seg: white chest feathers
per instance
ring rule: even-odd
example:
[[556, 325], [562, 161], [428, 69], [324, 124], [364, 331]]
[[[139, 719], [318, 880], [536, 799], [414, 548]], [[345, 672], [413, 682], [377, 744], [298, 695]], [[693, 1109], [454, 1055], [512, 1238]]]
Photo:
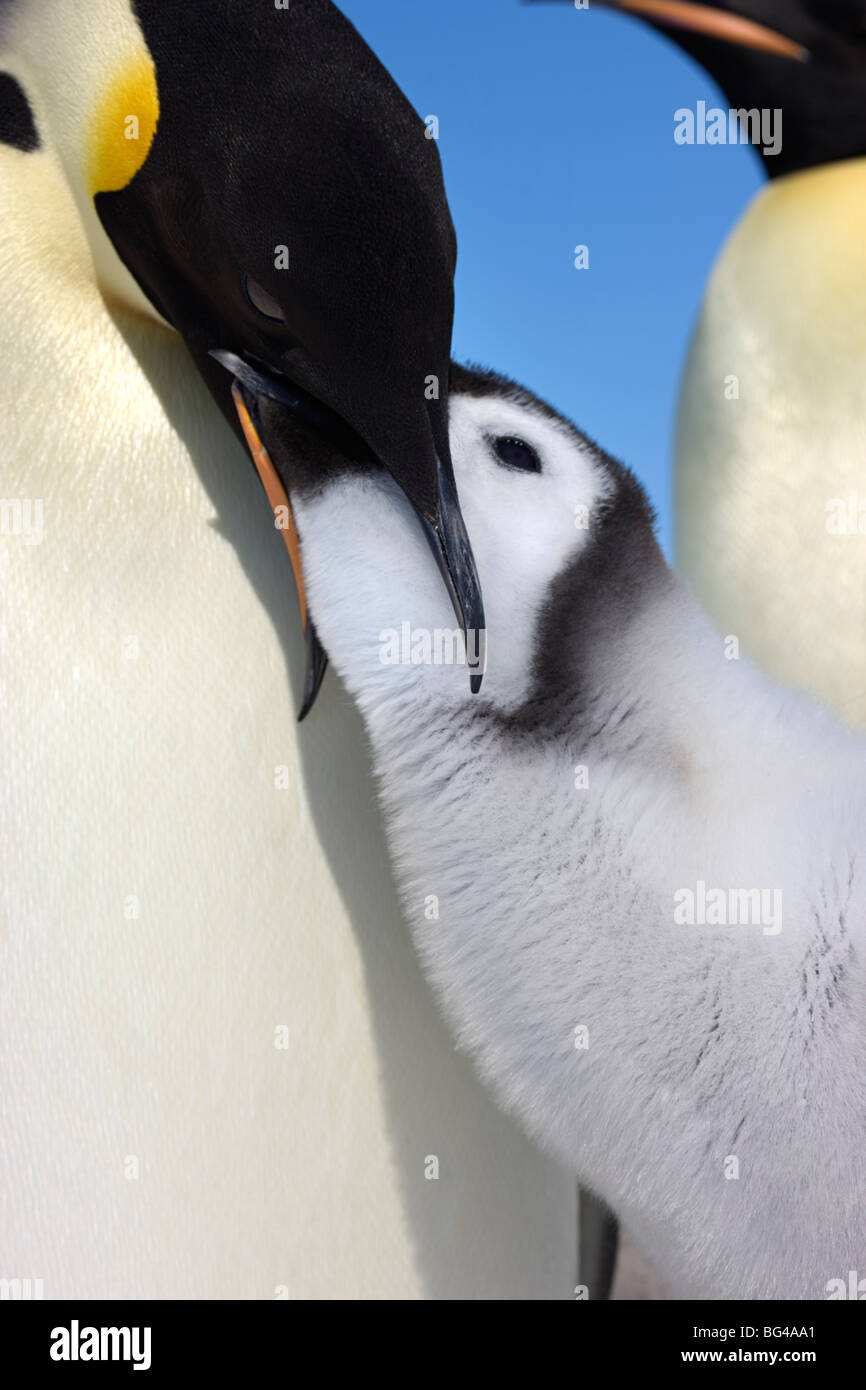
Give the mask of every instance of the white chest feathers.
[[859, 725], [866, 721], [866, 593], [863, 531], [866, 527], [866, 496], [861, 482], [866, 441], [866, 285], [862, 260], [866, 235], [866, 160], [852, 160], [780, 179], [761, 192], [729, 240], [714, 271], [690, 353], [680, 398], [676, 471], [676, 563], [723, 632], [737, 635], [743, 646], [770, 674], [812, 691]]
[[[458, 1295], [500, 1298], [569, 1297], [574, 1284], [575, 1184], [533, 1148], [484, 1094], [438, 1018], [398, 913], [357, 716], [332, 676], [302, 730], [295, 719], [303, 656], [296, 602], [284, 547], [249, 461], [216, 410], [179, 340], [165, 329], [103, 304], [74, 209], [50, 151], [27, 154], [0, 149], [0, 333], [3, 497], [0, 543], [0, 856], [0, 998], [6, 1151], [1, 1183], [6, 1269], [39, 1273], [48, 1297], [215, 1297], [441, 1297]], [[425, 1156], [441, 1161], [444, 1181], [426, 1180]], [[490, 1184], [489, 1153], [497, 1154], [497, 1183]]]

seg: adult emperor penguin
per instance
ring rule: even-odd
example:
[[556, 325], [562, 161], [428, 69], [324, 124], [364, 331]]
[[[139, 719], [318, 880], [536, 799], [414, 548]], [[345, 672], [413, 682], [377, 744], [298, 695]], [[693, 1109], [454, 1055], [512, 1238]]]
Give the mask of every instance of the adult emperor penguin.
[[866, 9], [865, 0], [745, 0], [681, 3], [677, 0], [609, 0], [609, 6], [642, 18], [677, 42], [717, 80], [734, 110], [780, 112], [781, 148], [762, 160], [770, 181], [757, 195], [725, 244], [711, 276], [686, 366], [679, 405], [676, 451], [676, 561], [718, 623], [773, 674], [816, 691], [857, 724], [866, 722], [866, 501], [862, 465], [866, 436]]
[[464, 614], [478, 601], [451, 485], [443, 390], [448, 364], [454, 244], [434, 144], [356, 32], [326, 2], [158, 4], [150, 0], [15, 0], [0, 7], [0, 356], [2, 360], [2, 903], [2, 1277], [40, 1280], [44, 1297], [570, 1297], [574, 1282], [574, 1183], [532, 1149], [484, 1096], [439, 1023], [403, 938], [356, 718], [334, 682], [300, 737], [286, 667], [300, 673], [304, 654], [285, 550], [249, 461], [213, 401], [252, 445], [272, 502], [280, 503], [281, 432], [305, 429], [315, 450], [339, 445], [366, 468], [375, 454], [404, 485]]
[[[452, 456], [487, 604], [489, 660], [484, 697], [473, 701], [447, 635], [450, 611], [405, 499], [386, 473], [309, 470], [295, 482], [297, 520], [324, 647], [362, 709], [373, 750], [394, 863], [421, 960], [455, 1031], [503, 1106], [621, 1217], [677, 1299], [845, 1298], [866, 1267], [863, 1039], [866, 1034], [866, 742], [808, 697], [779, 686], [731, 651], [658, 549], [646, 497], [634, 477], [534, 396], [499, 376], [457, 369], [450, 397]], [[438, 920], [430, 921], [424, 903], [434, 885], [439, 895]]]

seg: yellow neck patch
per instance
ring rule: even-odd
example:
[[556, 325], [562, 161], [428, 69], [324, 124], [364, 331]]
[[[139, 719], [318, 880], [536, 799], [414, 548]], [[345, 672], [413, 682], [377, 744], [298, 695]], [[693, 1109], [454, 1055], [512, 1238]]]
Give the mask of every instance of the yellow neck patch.
[[154, 64], [148, 53], [139, 53], [117, 70], [107, 88], [92, 121], [87, 148], [88, 185], [91, 196], [99, 192], [117, 191], [127, 186], [146, 160], [154, 137], [159, 116], [159, 104]]

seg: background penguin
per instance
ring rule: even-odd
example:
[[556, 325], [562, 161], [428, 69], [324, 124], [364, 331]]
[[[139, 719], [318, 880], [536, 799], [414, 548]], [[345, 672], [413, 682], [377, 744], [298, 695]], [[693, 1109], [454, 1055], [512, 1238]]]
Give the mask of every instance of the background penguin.
[[[405, 622], [435, 650], [451, 615], [405, 499], [386, 474], [300, 472], [292, 488], [311, 592], [325, 647], [365, 716], [406, 913], [423, 963], [454, 1030], [505, 1108], [621, 1215], [678, 1299], [826, 1298], [865, 1264], [864, 1031], [866, 744], [804, 696], [778, 687], [743, 660], [726, 660], [726, 644], [660, 555], [646, 498], [635, 478], [543, 403], [504, 378], [456, 369], [450, 397], [452, 458], [486, 598], [490, 665], [482, 700], [472, 701], [459, 664], [384, 659], [383, 638]], [[427, 920], [423, 900], [433, 884], [441, 895], [439, 920]], [[353, 521], [343, 564], [334, 565], [334, 540]]]
[[[213, 393], [240, 433], [230, 375], [211, 349], [239, 359], [272, 390], [291, 391], [317, 448], [335, 427], [352, 431], [396, 470], [420, 458], [423, 469], [402, 479], [422, 512], [447, 454], [443, 404], [425, 400], [424, 376], [447, 370], [453, 240], [433, 148], [355, 32], [323, 3], [251, 7], [22, 0], [0, 11], [0, 336], [2, 362], [2, 796], [3, 1254], [9, 1269], [42, 1277], [46, 1297], [570, 1297], [574, 1281], [574, 1183], [535, 1152], [484, 1096], [439, 1023], [403, 937], [354, 713], [335, 687], [300, 740], [285, 665], [298, 671], [302, 648], [286, 554], [249, 463], [214, 406]], [[385, 292], [402, 272], [412, 284], [419, 236], [430, 293], [407, 323]], [[321, 47], [340, 102], [323, 110], [297, 56], [298, 37]], [[261, 435], [298, 425], [294, 409], [261, 390]], [[272, 264], [290, 194], [290, 298]], [[414, 397], [399, 404], [401, 357], [412, 364]], [[138, 120], [138, 140], [113, 142], [131, 115]], [[410, 456], [409, 414], [426, 447]], [[358, 357], [340, 358], [343, 327]], [[231, 168], [238, 185], [207, 181]], [[282, 125], [290, 110], [304, 130]]]
[[676, 453], [675, 543], [677, 563], [723, 631], [730, 633], [771, 673], [829, 699], [850, 721], [866, 722], [866, 562], [862, 545], [866, 516], [862, 471], [866, 434], [866, 8], [864, 0], [743, 0], [710, 5], [666, 0], [610, 0], [610, 7], [633, 13], [665, 33], [698, 60], [720, 84], [732, 108], [781, 110], [782, 150], [762, 161], [771, 181], [753, 201], [723, 249], [710, 281], [685, 370], [679, 408]]

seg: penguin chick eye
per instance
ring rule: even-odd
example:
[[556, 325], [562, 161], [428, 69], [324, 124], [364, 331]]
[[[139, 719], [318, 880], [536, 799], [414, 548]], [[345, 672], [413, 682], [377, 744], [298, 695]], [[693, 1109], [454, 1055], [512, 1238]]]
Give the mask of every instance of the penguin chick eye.
[[494, 450], [501, 462], [508, 467], [528, 472], [541, 472], [541, 464], [537, 454], [531, 446], [519, 438], [510, 436], [493, 437], [491, 442]]
[[249, 302], [256, 311], [264, 317], [273, 322], [285, 324], [286, 320], [285, 314], [280, 306], [271, 294], [249, 276], [245, 274], [243, 278], [244, 291]]

